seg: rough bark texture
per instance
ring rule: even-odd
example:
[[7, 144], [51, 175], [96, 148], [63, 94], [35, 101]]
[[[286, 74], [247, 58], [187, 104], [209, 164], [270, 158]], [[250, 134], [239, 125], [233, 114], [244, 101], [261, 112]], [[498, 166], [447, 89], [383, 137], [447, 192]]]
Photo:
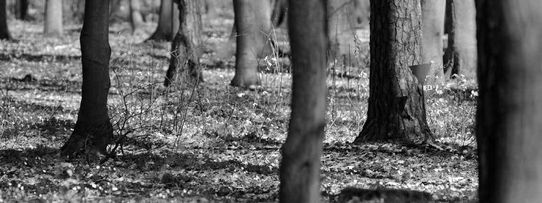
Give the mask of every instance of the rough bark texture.
[[16, 19], [23, 20], [27, 20], [29, 19], [28, 12], [28, 7], [29, 5], [28, 0], [16, 0], [15, 3], [15, 12], [14, 12]]
[[289, 0], [289, 20], [288, 25], [292, 54], [293, 76], [291, 114], [287, 139], [282, 148], [282, 159], [280, 169], [280, 202], [287, 203], [306, 203], [321, 202], [320, 195], [320, 158], [322, 151], [322, 143], [324, 135], [326, 100], [326, 70], [327, 62], [326, 57], [328, 45], [327, 33], [326, 0]]
[[437, 84], [441, 85], [444, 83], [443, 60], [443, 44], [444, 24], [446, 0], [422, 0], [422, 20], [423, 24], [422, 45], [422, 63], [426, 63], [433, 62], [431, 69], [428, 75], [426, 84], [430, 84], [432, 85]]
[[362, 24], [365, 24], [364, 20], [368, 15], [367, 4], [368, 0], [332, 0], [328, 2], [328, 11], [329, 9], [328, 18], [330, 27], [328, 31], [330, 47], [329, 54], [331, 60], [336, 60], [340, 63], [343, 63], [349, 65], [357, 65], [355, 54], [356, 47], [355, 36], [356, 29], [363, 26]]
[[62, 10], [62, 0], [47, 0], [46, 2], [45, 11], [44, 32], [45, 35], [50, 36], [61, 36], [63, 33]]
[[270, 33], [272, 28], [271, 21], [271, 2], [268, 0], [234, 0], [235, 25], [237, 33], [236, 38], [236, 54], [235, 75], [231, 82], [231, 85], [242, 87], [253, 87], [260, 84], [258, 73], [258, 57], [265, 56], [272, 52]]
[[408, 143], [420, 143], [426, 141], [432, 137], [426, 118], [423, 90], [411, 72], [408, 66], [419, 64], [421, 60], [421, 12], [420, 1], [408, 0], [371, 0], [371, 4], [370, 51], [370, 93], [367, 119], [359, 136], [355, 139], [354, 143], [361, 143], [367, 141], [376, 141], [395, 140]]
[[169, 86], [173, 81], [178, 80], [184, 83], [192, 84], [196, 84], [203, 81], [201, 70], [199, 66], [199, 60], [202, 54], [201, 45], [201, 33], [202, 29], [201, 14], [201, 1], [189, 0], [182, 0], [178, 2], [180, 27], [172, 43], [172, 48], [169, 68], [168, 68], [164, 85]]
[[509, 202], [542, 202], [542, 150], [539, 145], [542, 141], [542, 74], [540, 62], [542, 55], [542, 2], [535, 0], [477, 0], [478, 18], [478, 49], [479, 59], [478, 64], [479, 94], [476, 129], [479, 154], [479, 196], [480, 202], [502, 203]]
[[0, 39], [5, 40], [12, 40], [12, 37], [9, 31], [7, 21], [6, 1], [7, 0], [0, 0]]
[[174, 4], [173, 0], [161, 0], [160, 11], [158, 25], [155, 31], [148, 40], [165, 41], [172, 41], [179, 29], [180, 24], [178, 16], [179, 16], [179, 11], [178, 7]]
[[134, 33], [139, 30], [140, 27], [144, 24], [143, 19], [143, 17], [141, 13], [141, 2], [138, 0], [130, 0], [129, 3], [129, 10], [130, 8], [129, 14], [130, 24], [132, 29], [132, 33]]
[[448, 35], [448, 43], [444, 58], [444, 63], [447, 75], [462, 74], [470, 78], [475, 78], [475, 72], [477, 60], [476, 45], [476, 29], [475, 20], [476, 12], [474, 0], [446, 0], [446, 21], [445, 30]]
[[69, 139], [61, 149], [63, 155], [69, 156], [73, 156], [83, 151], [88, 154], [102, 153], [106, 154], [106, 147], [112, 140], [112, 126], [108, 115], [107, 104], [107, 98], [110, 85], [109, 70], [109, 63], [111, 52], [108, 40], [109, 22], [109, 0], [92, 0], [85, 2], [84, 22], [80, 37], [82, 57], [83, 80], [82, 85], [82, 97], [77, 121], [73, 132]]

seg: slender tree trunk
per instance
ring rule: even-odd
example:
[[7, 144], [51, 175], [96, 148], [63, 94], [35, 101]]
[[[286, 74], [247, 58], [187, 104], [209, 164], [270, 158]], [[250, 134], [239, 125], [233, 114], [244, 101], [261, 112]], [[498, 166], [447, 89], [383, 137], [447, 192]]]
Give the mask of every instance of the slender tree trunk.
[[258, 73], [258, 57], [267, 55], [271, 53], [271, 46], [270, 33], [272, 28], [271, 21], [271, 2], [268, 0], [234, 0], [235, 25], [237, 33], [236, 38], [236, 54], [235, 75], [231, 82], [231, 85], [235, 86], [251, 88], [260, 84]]
[[61, 36], [63, 33], [62, 12], [62, 0], [46, 0], [45, 19], [44, 34], [48, 36]]
[[169, 68], [168, 68], [164, 85], [168, 86], [179, 77], [182, 83], [197, 84], [203, 81], [199, 60], [202, 54], [201, 47], [201, 34], [202, 30], [201, 13], [201, 1], [189, 0], [180, 0], [179, 5], [179, 14], [180, 27], [172, 43], [172, 48]]
[[353, 12], [354, 5], [354, 1], [350, 0], [329, 0], [328, 3], [328, 8], [329, 12], [328, 16], [330, 29], [329, 27], [328, 31], [330, 47], [329, 53], [331, 58], [338, 61], [339, 63], [344, 64], [352, 65], [356, 64], [354, 55], [355, 49], [355, 31], [350, 21], [350, 17]]
[[427, 141], [432, 141], [432, 135], [427, 123], [422, 86], [417, 81], [410, 71], [409, 66], [419, 64], [421, 60], [421, 29], [422, 25], [421, 18], [421, 8], [419, 0], [371, 0], [370, 49], [370, 93], [367, 119], [360, 134], [353, 142], [358, 144], [367, 141], [381, 141], [396, 140], [401, 142], [418, 144]]
[[99, 153], [105, 154], [107, 145], [111, 143], [112, 139], [112, 126], [108, 115], [107, 102], [107, 98], [110, 85], [109, 70], [109, 63], [111, 51], [108, 40], [109, 24], [109, 0], [87, 0], [85, 4], [84, 21], [80, 39], [81, 45], [83, 74], [82, 95], [78, 118], [73, 133], [69, 139], [61, 149], [63, 155], [72, 156], [76, 155], [81, 151], [92, 154]]
[[475, 69], [477, 61], [476, 44], [476, 29], [475, 20], [476, 12], [474, 2], [474, 0], [447, 0], [446, 10], [446, 31], [448, 34], [448, 43], [444, 58], [444, 62], [447, 74], [447, 75], [462, 74], [468, 77], [472, 78], [476, 77]]
[[130, 12], [129, 16], [131, 28], [132, 28], [132, 34], [134, 34], [143, 24], [143, 17], [141, 13], [141, 4], [140, 0], [130, 0], [129, 3]]
[[6, 0], [0, 0], [0, 39], [5, 40], [11, 40], [13, 39], [9, 31], [7, 21], [7, 15], [6, 4]]
[[160, 11], [158, 25], [155, 31], [148, 40], [163, 41], [171, 41], [175, 36], [178, 31], [180, 22], [178, 17], [179, 15], [179, 9], [175, 5], [172, 0], [161, 0]]
[[304, 203], [321, 202], [320, 195], [320, 160], [325, 124], [326, 94], [327, 90], [326, 83], [327, 52], [328, 46], [327, 6], [325, 1], [317, 0], [289, 0], [288, 26], [292, 52], [293, 76], [291, 114], [287, 139], [282, 148], [282, 159], [280, 169], [280, 202], [287, 203]]
[[444, 26], [445, 10], [446, 0], [422, 0], [422, 20], [423, 24], [422, 45], [422, 63], [427, 63], [433, 61], [432, 66], [427, 79], [427, 84], [437, 84], [444, 85], [443, 58], [443, 42]]
[[478, 141], [480, 186], [479, 197], [480, 202], [502, 203], [509, 202], [542, 202], [542, 151], [540, 147], [542, 140], [542, 74], [540, 62], [542, 55], [542, 2], [535, 0], [477, 0], [478, 52], [480, 58], [478, 62], [479, 95], [476, 128]]
[[23, 20], [28, 20], [28, 0], [16, 0], [15, 3], [15, 15], [16, 19]]

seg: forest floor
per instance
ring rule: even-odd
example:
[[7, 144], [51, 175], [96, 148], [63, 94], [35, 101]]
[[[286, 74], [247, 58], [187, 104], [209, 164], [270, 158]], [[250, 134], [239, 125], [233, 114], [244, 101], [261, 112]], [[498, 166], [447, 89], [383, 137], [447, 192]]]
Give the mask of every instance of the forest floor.
[[[64, 37], [59, 39], [43, 37], [41, 24], [17, 21], [10, 23], [10, 28], [17, 42], [0, 41], [0, 186], [0, 202], [17, 200], [76, 201], [88, 200], [141, 201], [276, 201], [278, 197], [280, 149], [286, 135], [289, 115], [290, 80], [288, 60], [269, 57], [261, 60], [262, 86], [252, 91], [228, 86], [233, 74], [232, 44], [228, 40], [232, 20], [208, 23], [205, 27], [206, 52], [202, 61], [205, 82], [195, 87], [178, 83], [166, 90], [162, 84], [169, 57], [170, 43], [141, 43], [153, 28], [131, 35], [126, 24], [114, 25], [111, 29], [110, 41], [112, 49], [111, 70], [110, 113], [117, 137], [126, 136], [116, 158], [101, 164], [84, 159], [68, 160], [58, 155], [59, 149], [69, 136], [75, 123], [80, 99], [81, 77], [80, 47], [78, 39], [80, 26], [68, 26]], [[325, 201], [335, 202], [341, 190], [348, 187], [408, 189], [429, 192], [439, 201], [470, 201], [476, 198], [476, 190], [478, 186], [476, 144], [474, 137], [474, 119], [477, 90], [474, 80], [461, 77], [437, 88], [426, 86], [426, 100], [429, 125], [442, 149], [429, 148], [382, 143], [369, 143], [357, 146], [350, 144], [361, 130], [366, 117], [368, 93], [367, 43], [362, 40], [358, 43], [360, 58], [358, 67], [332, 67], [329, 72], [328, 112], [321, 171], [322, 195]]]

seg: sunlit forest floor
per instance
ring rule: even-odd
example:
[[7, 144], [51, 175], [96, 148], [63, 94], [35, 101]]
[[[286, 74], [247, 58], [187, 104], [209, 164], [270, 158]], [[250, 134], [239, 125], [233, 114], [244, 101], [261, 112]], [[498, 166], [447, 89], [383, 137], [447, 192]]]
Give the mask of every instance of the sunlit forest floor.
[[[111, 71], [110, 112], [119, 146], [117, 157], [101, 164], [84, 159], [67, 160], [59, 156], [58, 150], [69, 136], [75, 123], [80, 99], [81, 71], [79, 36], [80, 26], [67, 26], [65, 36], [59, 39], [43, 37], [41, 24], [18, 21], [10, 21], [10, 29], [18, 42], [0, 41], [0, 179], [0, 202], [14, 200], [79, 201], [83, 200], [146, 201], [276, 201], [278, 197], [280, 148], [285, 139], [288, 125], [291, 77], [288, 59], [268, 57], [260, 61], [262, 85], [255, 90], [245, 90], [228, 86], [234, 72], [233, 44], [228, 41], [232, 20], [212, 20], [205, 23], [205, 53], [202, 62], [205, 81], [197, 86], [183, 85], [180, 81], [167, 90], [162, 85], [169, 56], [170, 43], [140, 43], [154, 30], [150, 26], [132, 36], [127, 24], [115, 24], [111, 27], [110, 40], [112, 50]], [[428, 122], [442, 149], [379, 143], [369, 143], [358, 146], [349, 144], [360, 132], [366, 117], [368, 93], [368, 43], [362, 39], [355, 44], [359, 49], [359, 65], [354, 67], [330, 66], [328, 77], [328, 111], [324, 150], [321, 169], [322, 195], [325, 201], [335, 202], [341, 190], [347, 187], [408, 189], [429, 192], [439, 201], [469, 201], [476, 198], [477, 178], [476, 145], [473, 133], [476, 90], [475, 80], [460, 77], [439, 88], [426, 87]], [[284, 31], [279, 30], [277, 36], [286, 51]]]

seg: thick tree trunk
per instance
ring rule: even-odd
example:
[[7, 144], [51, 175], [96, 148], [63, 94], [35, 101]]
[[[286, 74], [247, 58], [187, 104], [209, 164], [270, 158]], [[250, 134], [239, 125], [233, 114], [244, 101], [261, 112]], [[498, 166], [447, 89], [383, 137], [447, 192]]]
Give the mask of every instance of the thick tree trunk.
[[62, 12], [62, 0], [46, 0], [45, 16], [44, 29], [44, 34], [48, 36], [61, 36], [63, 33]]
[[160, 11], [158, 25], [155, 31], [148, 40], [163, 41], [172, 41], [178, 31], [180, 23], [178, 18], [179, 14], [179, 10], [173, 2], [173, 0], [161, 0]]
[[328, 47], [326, 5], [325, 1], [317, 0], [289, 0], [288, 26], [292, 52], [293, 76], [291, 114], [287, 139], [282, 148], [282, 159], [280, 169], [280, 202], [289, 203], [305, 203], [320, 202], [320, 159], [324, 134], [325, 122], [326, 96], [327, 89], [326, 84], [327, 51]]
[[542, 202], [542, 151], [540, 147], [542, 140], [542, 74], [540, 62], [542, 55], [542, 2], [535, 0], [478, 0], [477, 4], [478, 20], [478, 74], [480, 93], [478, 104], [476, 131], [477, 135], [479, 158], [479, 196], [480, 202], [502, 203], [509, 202]]
[[109, 0], [90, 0], [85, 3], [84, 21], [80, 39], [81, 45], [83, 74], [82, 95], [78, 118], [73, 133], [69, 139], [61, 149], [63, 155], [73, 156], [82, 151], [86, 153], [94, 154], [98, 152], [104, 154], [106, 153], [106, 147], [112, 140], [112, 126], [108, 115], [107, 102], [107, 98], [110, 85], [109, 70], [109, 63], [111, 51], [108, 40], [109, 22]]
[[422, 45], [422, 63], [429, 63], [431, 60], [433, 63], [427, 79], [427, 84], [437, 84], [441, 85], [444, 83], [443, 60], [443, 44], [444, 24], [446, 0], [422, 0], [422, 20], [423, 24]]
[[356, 46], [355, 39], [355, 32], [357, 27], [362, 25], [358, 22], [358, 18], [362, 21], [364, 13], [366, 15], [363, 7], [364, 0], [332, 0], [328, 2], [329, 15], [328, 13], [329, 27], [328, 32], [329, 38], [330, 48], [329, 52], [331, 59], [336, 60], [341, 64], [354, 65], [358, 65], [355, 55]]
[[15, 15], [16, 19], [23, 20], [28, 20], [28, 4], [29, 6], [28, 0], [16, 0], [15, 3]]
[[445, 29], [448, 36], [448, 43], [443, 60], [446, 69], [447, 75], [451, 76], [454, 74], [461, 74], [474, 79], [476, 74], [475, 70], [477, 61], [476, 44], [476, 31], [475, 18], [476, 14], [474, 0], [446, 0], [446, 15]]
[[[164, 82], [164, 86], [169, 86], [173, 81], [178, 80], [184, 83], [193, 84], [197, 84], [203, 81], [199, 60], [202, 54], [201, 45], [201, 34], [202, 30], [201, 13], [201, 1], [189, 0], [180, 0], [179, 5], [179, 15], [180, 27], [172, 43], [172, 49], [171, 53], [170, 64], [166, 74], [166, 78]], [[180, 79], [176, 79], [177, 76]]]
[[143, 19], [143, 17], [141, 13], [141, 4], [140, 0], [130, 0], [129, 3], [129, 8], [130, 10], [129, 15], [130, 23], [132, 30], [132, 34], [133, 34], [144, 24]]
[[421, 29], [422, 25], [421, 18], [421, 8], [419, 0], [371, 0], [370, 49], [370, 93], [367, 119], [359, 136], [355, 139], [354, 143], [361, 143], [367, 141], [381, 141], [396, 140], [401, 142], [418, 144], [427, 141], [431, 141], [432, 135], [427, 123], [422, 86], [417, 81], [410, 71], [409, 66], [419, 64], [421, 60]]
[[231, 85], [235, 86], [251, 88], [260, 84], [258, 73], [258, 57], [265, 56], [271, 53], [271, 46], [270, 33], [272, 28], [271, 21], [271, 2], [268, 0], [234, 0], [235, 25], [237, 33], [236, 38], [236, 54], [235, 75], [231, 82]]
[[5, 40], [12, 40], [12, 37], [9, 31], [7, 21], [7, 15], [6, 4], [6, 0], [0, 0], [0, 39]]

